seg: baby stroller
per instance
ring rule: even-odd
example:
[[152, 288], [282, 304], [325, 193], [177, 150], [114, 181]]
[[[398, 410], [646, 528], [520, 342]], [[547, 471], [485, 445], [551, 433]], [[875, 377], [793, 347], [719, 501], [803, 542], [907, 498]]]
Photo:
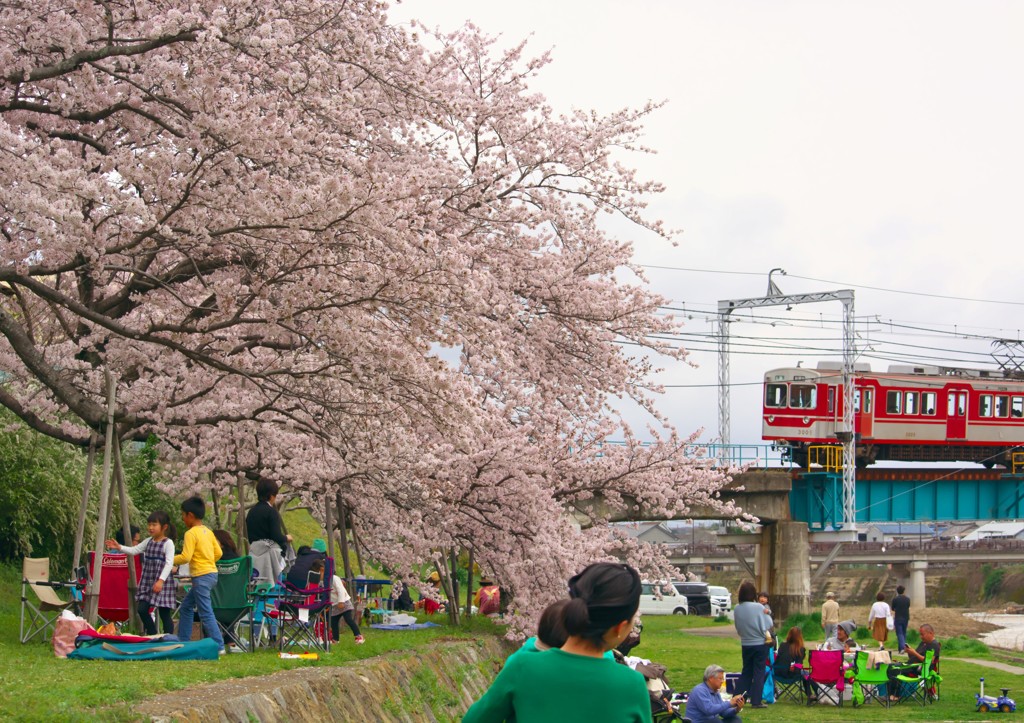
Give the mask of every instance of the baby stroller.
[[665, 666], [657, 663], [636, 658], [627, 659], [627, 654], [639, 644], [642, 631], [642, 623], [638, 619], [628, 637], [613, 651], [616, 661], [634, 669], [644, 676], [649, 693], [653, 720], [657, 723], [673, 721], [684, 721], [683, 712], [685, 708], [686, 694], [673, 692], [665, 676], [667, 670]]

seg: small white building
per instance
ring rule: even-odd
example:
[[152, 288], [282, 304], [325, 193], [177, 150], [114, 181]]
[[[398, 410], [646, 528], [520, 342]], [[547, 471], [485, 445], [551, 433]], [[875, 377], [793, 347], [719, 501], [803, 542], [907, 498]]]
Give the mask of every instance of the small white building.
[[985, 524], [979, 527], [962, 538], [965, 541], [978, 541], [991, 539], [1012, 540], [1020, 540], [1024, 539], [1024, 522], [1012, 521], [1006, 521], [1000, 522], [994, 521]]

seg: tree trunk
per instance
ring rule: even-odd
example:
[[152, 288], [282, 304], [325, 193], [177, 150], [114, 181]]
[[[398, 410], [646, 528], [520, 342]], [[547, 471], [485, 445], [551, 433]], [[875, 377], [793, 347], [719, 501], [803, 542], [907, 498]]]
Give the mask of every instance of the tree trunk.
[[468, 569], [466, 595], [466, 600], [465, 613], [468, 618], [472, 615], [473, 578], [474, 558], [474, 551], [472, 547], [470, 547], [468, 553]]
[[[331, 493], [329, 485], [325, 491], [325, 519], [324, 523], [327, 540], [327, 553], [329, 558], [334, 559], [334, 526]], [[335, 560], [335, 569], [337, 572], [337, 565]]]
[[244, 552], [248, 554], [248, 547], [247, 534], [245, 522], [244, 491], [245, 493], [244, 475], [240, 473], [237, 476], [238, 513], [237, 522], [238, 541]]
[[339, 519], [339, 539], [345, 579], [351, 580], [353, 576], [349, 556], [347, 522], [347, 510], [340, 492], [338, 492], [336, 497]]

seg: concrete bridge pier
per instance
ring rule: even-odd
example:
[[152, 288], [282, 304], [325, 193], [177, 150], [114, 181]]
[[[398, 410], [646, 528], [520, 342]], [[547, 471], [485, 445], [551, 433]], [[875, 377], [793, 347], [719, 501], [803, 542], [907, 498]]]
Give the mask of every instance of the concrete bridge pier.
[[[891, 568], [899, 583], [906, 588], [906, 594], [910, 597], [912, 609], [922, 609], [926, 607], [926, 592], [925, 585], [928, 560], [911, 560], [906, 562], [893, 564]], [[885, 595], [892, 597], [896, 591], [884, 590]]]
[[910, 581], [907, 592], [911, 600], [911, 607], [919, 609], [926, 607], [926, 594], [925, 581], [928, 564], [927, 560], [916, 560], [909, 563]]
[[776, 623], [780, 625], [785, 618], [794, 613], [806, 614], [810, 612], [810, 570], [808, 528], [805, 522], [786, 520], [779, 520], [763, 525], [756, 563], [758, 589], [770, 591], [770, 601]]

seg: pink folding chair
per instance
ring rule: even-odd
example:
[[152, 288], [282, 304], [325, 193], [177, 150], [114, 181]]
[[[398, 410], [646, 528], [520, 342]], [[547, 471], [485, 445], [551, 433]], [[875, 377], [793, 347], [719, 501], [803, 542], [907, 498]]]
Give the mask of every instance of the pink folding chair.
[[809, 663], [810, 669], [809, 680], [817, 685], [819, 699], [825, 694], [838, 706], [842, 705], [845, 682], [844, 659], [842, 651], [824, 651], [812, 650], [809, 654]]

